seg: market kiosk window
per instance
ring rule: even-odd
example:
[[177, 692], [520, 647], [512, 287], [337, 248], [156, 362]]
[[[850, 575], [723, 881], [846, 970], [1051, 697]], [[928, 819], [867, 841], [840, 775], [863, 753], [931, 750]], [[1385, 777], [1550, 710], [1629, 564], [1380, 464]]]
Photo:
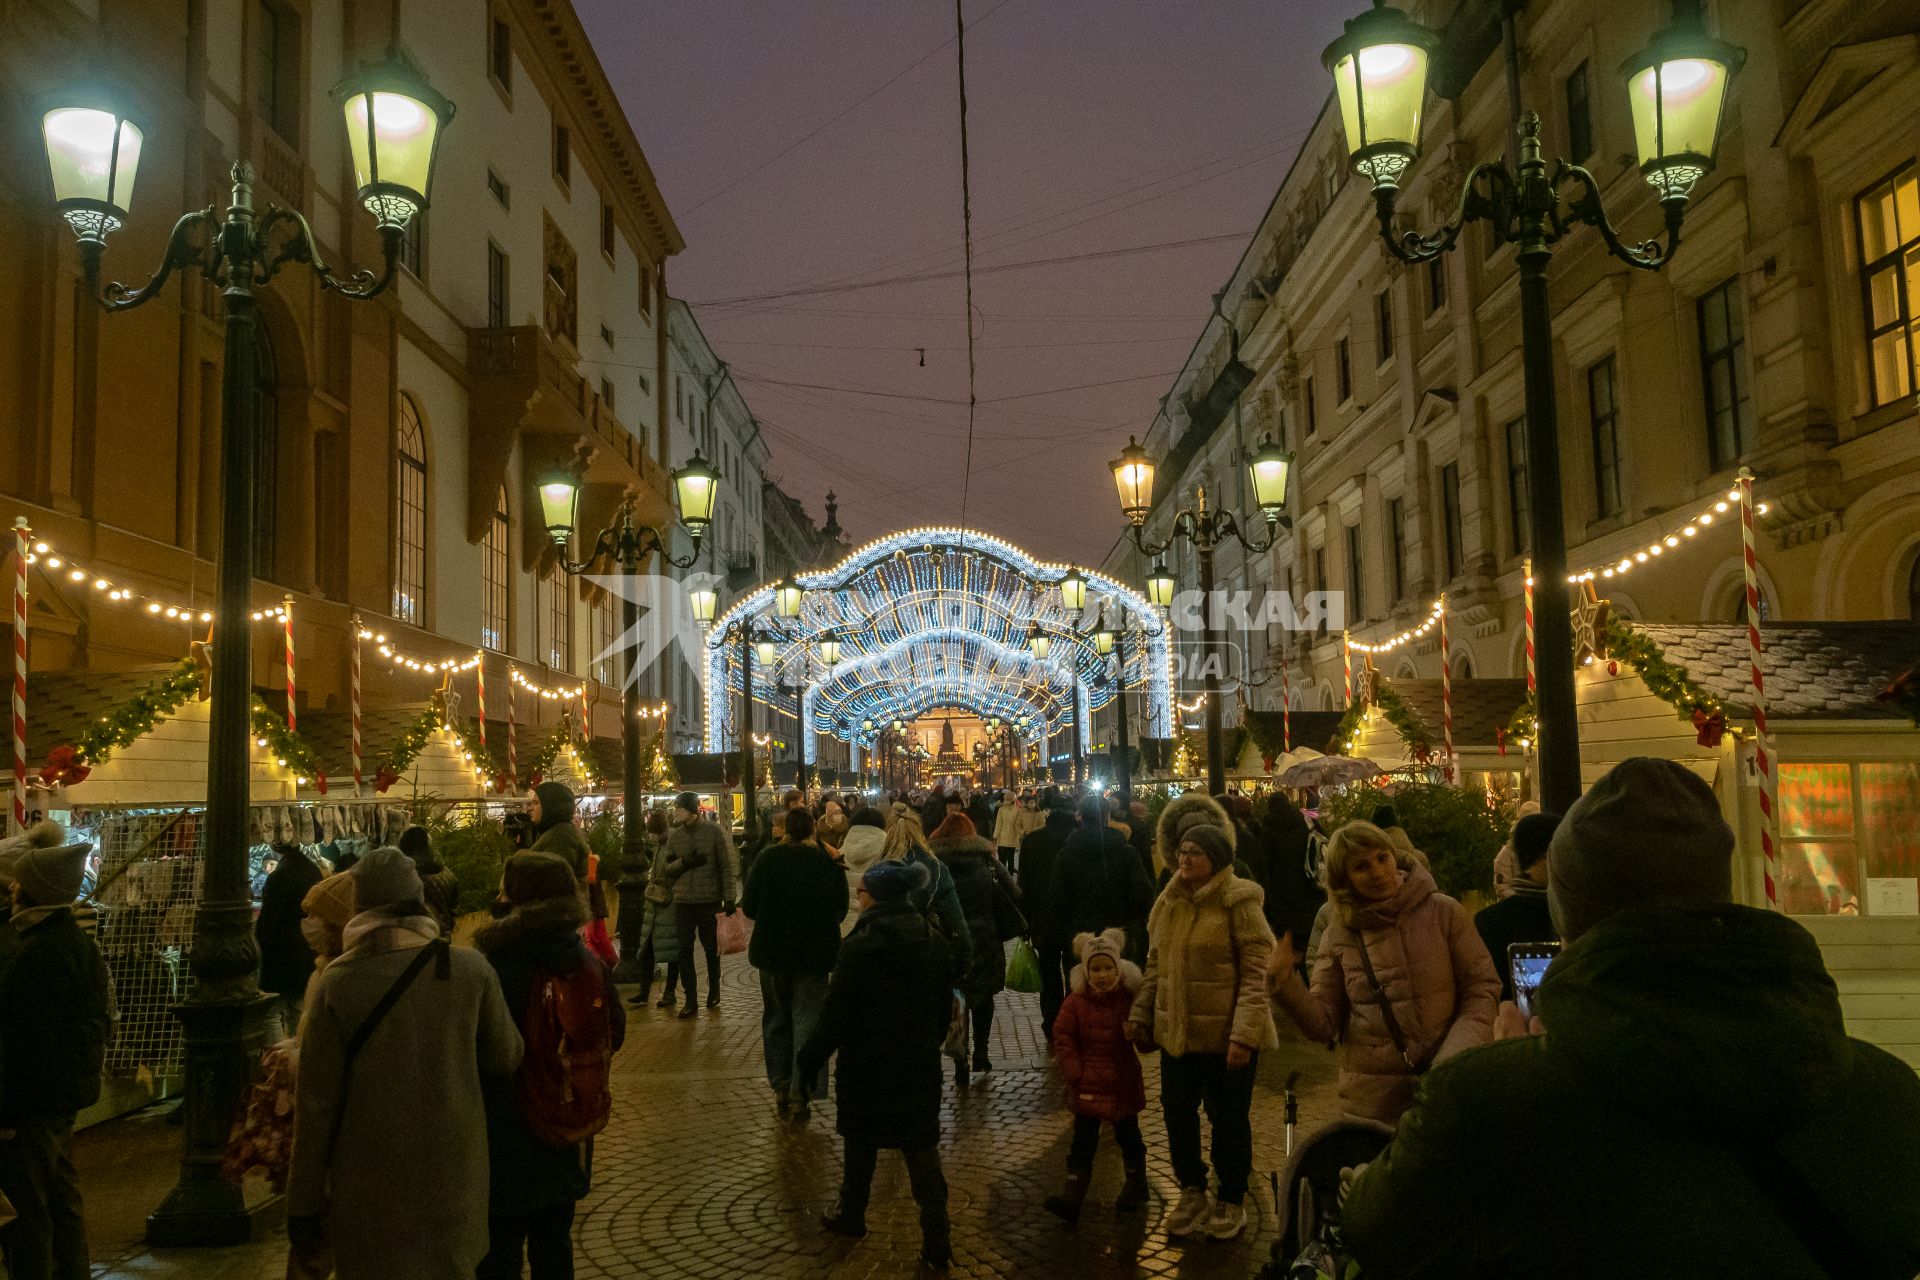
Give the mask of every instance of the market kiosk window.
[[1920, 762], [1783, 763], [1780, 767], [1779, 907], [1790, 915], [1827, 915], [1920, 916]]

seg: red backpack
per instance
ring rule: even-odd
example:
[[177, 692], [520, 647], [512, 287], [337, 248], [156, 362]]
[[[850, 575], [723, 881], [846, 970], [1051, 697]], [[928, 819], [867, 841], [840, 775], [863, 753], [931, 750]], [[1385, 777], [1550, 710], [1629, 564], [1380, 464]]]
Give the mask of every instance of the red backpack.
[[589, 962], [569, 974], [541, 973], [536, 978], [521, 1025], [526, 1050], [516, 1076], [521, 1108], [535, 1137], [554, 1147], [571, 1146], [595, 1135], [608, 1124], [611, 1108], [609, 1081], [612, 1052], [611, 1024], [603, 972], [598, 963]]

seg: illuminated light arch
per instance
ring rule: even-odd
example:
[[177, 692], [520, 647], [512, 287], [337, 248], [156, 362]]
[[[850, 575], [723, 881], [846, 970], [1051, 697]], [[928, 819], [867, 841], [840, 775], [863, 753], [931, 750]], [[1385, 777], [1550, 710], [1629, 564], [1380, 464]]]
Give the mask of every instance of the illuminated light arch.
[[[1147, 695], [1149, 734], [1170, 737], [1172, 646], [1166, 619], [1139, 593], [1099, 571], [1079, 568], [1087, 583], [1087, 608], [1077, 616], [1063, 607], [1057, 585], [1072, 566], [1039, 560], [1017, 546], [985, 533], [955, 528], [917, 528], [876, 539], [831, 568], [797, 576], [807, 593], [799, 620], [777, 622], [771, 583], [753, 590], [718, 619], [709, 633], [704, 668], [707, 750], [735, 749], [730, 710], [741, 688], [740, 645], [722, 640], [729, 624], [749, 620], [782, 633], [773, 670], [791, 678], [822, 634], [833, 630], [841, 642], [842, 662], [823, 680], [816, 660], [802, 713], [812, 728], [867, 747], [882, 726], [945, 705], [1010, 719], [1025, 713], [1052, 732], [1067, 727], [1075, 672], [1083, 678], [1079, 712], [1084, 741], [1091, 743], [1091, 712], [1113, 700], [1115, 686], [1089, 644], [1069, 640], [1068, 629], [1087, 627], [1103, 610], [1111, 623], [1146, 633], [1129, 645], [1128, 686]], [[789, 717], [797, 714], [793, 698], [772, 692], [773, 675], [755, 664], [755, 700]], [[1034, 658], [1025, 637], [1035, 621], [1055, 642], [1047, 659]], [[805, 754], [811, 760], [813, 734], [802, 734]]]

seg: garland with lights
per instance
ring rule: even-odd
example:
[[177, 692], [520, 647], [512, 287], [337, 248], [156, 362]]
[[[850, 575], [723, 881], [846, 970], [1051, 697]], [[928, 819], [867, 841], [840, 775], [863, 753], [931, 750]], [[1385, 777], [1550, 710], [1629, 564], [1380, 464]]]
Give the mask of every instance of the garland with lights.
[[[1615, 617], [1608, 616], [1602, 635], [1609, 674], [1617, 674], [1619, 663], [1625, 663], [1645, 683], [1649, 691], [1676, 709], [1677, 717], [1691, 721], [1700, 746], [1718, 747], [1727, 729], [1725, 710], [1719, 699], [1694, 680], [1686, 669], [1668, 659], [1652, 639]], [[1505, 731], [1508, 740], [1530, 748], [1538, 733], [1537, 704], [1532, 694], [1511, 716]]]
[[273, 752], [277, 763], [294, 771], [299, 781], [311, 780], [318, 792], [324, 795], [328, 789], [327, 775], [310, 745], [288, 726], [282, 717], [273, 710], [256, 694], [251, 700], [250, 725], [257, 744]]
[[[156, 681], [104, 716], [99, 723], [83, 732], [66, 757], [77, 764], [92, 766], [106, 762], [115, 750], [128, 746], [172, 714], [201, 688], [199, 667], [191, 657], [183, 660]], [[79, 778], [68, 776], [51, 781], [77, 782], [86, 775], [82, 772]], [[54, 764], [50, 754], [49, 767]]]
[[585, 738], [572, 732], [573, 724], [570, 716], [557, 723], [530, 761], [527, 783], [530, 787], [539, 785], [565, 745], [572, 745], [582, 778], [590, 788], [599, 781], [593, 772], [588, 753], [588, 744]]
[[1431, 757], [1431, 734], [1424, 723], [1387, 679], [1383, 676], [1375, 678], [1372, 700], [1357, 696], [1348, 704], [1335, 730], [1334, 745], [1339, 753], [1344, 754], [1352, 745], [1368, 710], [1377, 707], [1396, 731], [1414, 760], [1424, 762]]
[[1876, 700], [1888, 703], [1911, 718], [1916, 727], [1920, 729], [1920, 665], [1907, 670], [1895, 678], [1876, 695]]

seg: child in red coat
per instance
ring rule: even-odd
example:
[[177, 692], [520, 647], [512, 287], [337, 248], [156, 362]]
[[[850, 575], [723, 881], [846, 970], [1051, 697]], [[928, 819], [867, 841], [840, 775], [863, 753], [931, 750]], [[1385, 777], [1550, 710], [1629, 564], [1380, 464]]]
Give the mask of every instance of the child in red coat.
[[1110, 1122], [1124, 1161], [1125, 1182], [1115, 1204], [1117, 1210], [1141, 1209], [1148, 1200], [1145, 1147], [1137, 1117], [1146, 1104], [1139, 1058], [1124, 1031], [1133, 996], [1143, 978], [1137, 966], [1121, 957], [1127, 938], [1117, 927], [1099, 934], [1082, 933], [1073, 938], [1073, 952], [1081, 960], [1071, 973], [1070, 990], [1056, 1017], [1053, 1032], [1055, 1058], [1067, 1080], [1067, 1104], [1075, 1116], [1066, 1185], [1060, 1194], [1045, 1200], [1045, 1208], [1070, 1224], [1076, 1222], [1088, 1191], [1102, 1121]]

